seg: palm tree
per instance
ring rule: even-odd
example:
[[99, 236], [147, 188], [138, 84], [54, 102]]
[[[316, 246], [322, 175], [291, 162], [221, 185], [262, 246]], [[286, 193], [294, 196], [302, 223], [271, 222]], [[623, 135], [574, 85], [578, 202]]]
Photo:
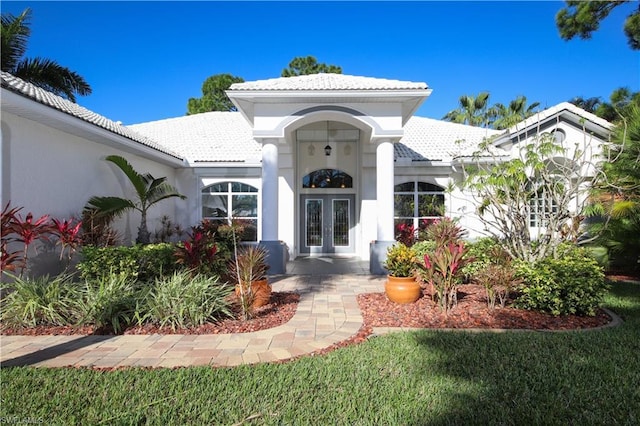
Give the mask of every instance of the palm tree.
[[487, 92], [480, 92], [477, 97], [465, 95], [461, 96], [459, 100], [459, 108], [449, 112], [442, 118], [445, 120], [461, 124], [467, 124], [473, 126], [487, 127], [489, 120], [487, 113], [487, 106], [490, 94]]
[[506, 129], [535, 114], [535, 109], [539, 107], [540, 103], [536, 101], [527, 107], [527, 98], [524, 96], [519, 96], [510, 102], [508, 107], [500, 103], [497, 103], [489, 109], [488, 114], [491, 120], [491, 127], [499, 130]]
[[166, 182], [166, 177], [159, 178], [155, 178], [150, 174], [141, 174], [134, 170], [128, 161], [122, 157], [116, 155], [106, 156], [106, 160], [115, 164], [127, 177], [135, 189], [138, 199], [134, 201], [127, 199], [113, 196], [109, 197], [92, 197], [85, 206], [85, 210], [91, 212], [96, 212], [100, 216], [110, 218], [114, 218], [123, 214], [127, 211], [131, 209], [139, 211], [141, 215], [141, 223], [138, 229], [138, 234], [135, 243], [144, 244], [150, 243], [150, 234], [147, 227], [147, 211], [153, 205], [162, 200], [173, 197], [178, 197], [184, 200], [186, 197], [178, 192], [174, 187]]
[[91, 93], [91, 88], [82, 76], [50, 59], [42, 58], [22, 58], [27, 50], [27, 43], [31, 32], [28, 25], [31, 17], [31, 11], [28, 7], [17, 17], [8, 13], [1, 15], [1, 66], [2, 70], [71, 101], [76, 102], [75, 94], [85, 96]]

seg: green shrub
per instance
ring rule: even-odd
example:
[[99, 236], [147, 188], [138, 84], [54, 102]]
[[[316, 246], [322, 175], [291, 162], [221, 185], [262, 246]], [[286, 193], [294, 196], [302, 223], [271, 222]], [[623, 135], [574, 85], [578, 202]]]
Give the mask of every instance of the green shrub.
[[89, 324], [101, 328], [110, 326], [114, 332], [118, 333], [131, 323], [136, 313], [140, 291], [136, 288], [134, 279], [123, 274], [109, 274], [93, 280], [86, 280], [81, 290], [81, 298], [76, 305], [77, 314], [80, 324]]
[[41, 325], [67, 325], [74, 322], [72, 305], [78, 298], [78, 284], [73, 282], [71, 275], [60, 275], [53, 278], [46, 276], [35, 278], [27, 278], [15, 277], [13, 282], [3, 284], [2, 292], [7, 294], [1, 301], [1, 318], [4, 325], [23, 327], [35, 327]]
[[142, 309], [142, 314], [139, 318], [139, 322], [149, 321], [160, 326], [169, 326], [173, 329], [199, 325], [232, 316], [230, 305], [227, 297], [233, 290], [232, 286], [219, 283], [216, 277], [197, 275], [192, 277], [188, 271], [175, 272], [171, 277], [157, 278], [147, 293]]
[[142, 282], [151, 281], [164, 275], [171, 275], [178, 267], [174, 256], [175, 246], [168, 243], [142, 245], [110, 247], [101, 247], [87, 246], [82, 249], [82, 259], [78, 266], [83, 278], [87, 280], [94, 280], [104, 278], [111, 274], [120, 275]]
[[567, 244], [559, 248], [557, 259], [549, 257], [533, 264], [521, 262], [517, 264], [517, 274], [524, 282], [519, 288], [520, 294], [516, 301], [516, 306], [526, 309], [539, 310], [549, 312], [554, 315], [563, 315], [572, 314], [593, 316], [608, 290], [603, 270], [585, 249]]
[[412, 247], [418, 258], [421, 263], [425, 254], [431, 255], [435, 252], [436, 246], [436, 242], [433, 240], [424, 240], [415, 243]]
[[490, 265], [497, 265], [504, 264], [508, 256], [503, 251], [498, 240], [491, 237], [485, 237], [471, 242], [467, 242], [467, 257], [473, 260], [464, 267], [462, 273], [467, 281], [475, 278], [477, 274], [486, 269]]

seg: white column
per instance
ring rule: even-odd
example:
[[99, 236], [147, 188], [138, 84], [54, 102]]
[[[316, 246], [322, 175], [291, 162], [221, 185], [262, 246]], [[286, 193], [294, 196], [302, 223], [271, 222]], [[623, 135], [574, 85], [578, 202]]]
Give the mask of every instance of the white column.
[[376, 187], [377, 209], [377, 241], [394, 241], [394, 144], [390, 139], [379, 140], [376, 150]]
[[262, 143], [262, 208], [261, 212], [262, 230], [262, 241], [278, 241], [278, 154], [277, 139], [264, 139]]

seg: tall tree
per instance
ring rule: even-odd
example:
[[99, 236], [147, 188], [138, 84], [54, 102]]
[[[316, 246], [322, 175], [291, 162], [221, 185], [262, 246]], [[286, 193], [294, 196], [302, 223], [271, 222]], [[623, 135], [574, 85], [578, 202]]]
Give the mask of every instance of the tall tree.
[[228, 97], [225, 92], [233, 83], [239, 83], [244, 82], [244, 79], [230, 74], [217, 74], [209, 77], [205, 80], [202, 86], [202, 92], [203, 96], [200, 98], [189, 98], [187, 108], [187, 115], [195, 114], [213, 111], [236, 111], [235, 106]]
[[137, 196], [137, 200], [131, 200], [124, 198], [112, 196], [102, 197], [92, 197], [85, 207], [85, 211], [91, 213], [95, 212], [99, 216], [110, 218], [118, 217], [129, 210], [138, 210], [141, 215], [141, 222], [135, 243], [146, 244], [150, 243], [150, 234], [147, 227], [147, 213], [150, 207], [162, 200], [174, 197], [187, 198], [178, 192], [173, 186], [166, 182], [166, 177], [155, 178], [149, 173], [141, 174], [136, 171], [127, 160], [120, 156], [112, 155], [105, 158], [106, 160], [113, 163], [125, 174], [134, 188]]
[[600, 97], [596, 97], [584, 98], [580, 96], [572, 98], [569, 102], [588, 112], [595, 114], [598, 107], [602, 104], [602, 100]]
[[459, 99], [459, 106], [458, 108], [447, 113], [443, 118], [445, 120], [461, 124], [467, 124], [473, 126], [478, 126], [487, 127], [490, 120], [488, 113], [488, 103], [490, 94], [487, 92], [480, 92], [477, 97], [466, 95], [461, 96]]
[[335, 65], [328, 65], [324, 63], [318, 63], [316, 58], [312, 56], [305, 57], [296, 57], [289, 63], [289, 67], [283, 70], [281, 76], [286, 77], [305, 75], [320, 73], [331, 73], [342, 74], [342, 68]]
[[604, 153], [603, 170], [595, 184], [595, 203], [591, 207], [591, 213], [606, 219], [590, 224], [589, 233], [597, 236], [596, 243], [607, 249], [610, 261], [617, 267], [640, 272], [640, 202], [640, 105], [632, 104], [622, 111], [621, 118], [613, 131], [611, 143], [605, 147]]
[[52, 60], [38, 57], [32, 58], [23, 58], [27, 50], [27, 45], [30, 34], [29, 22], [31, 17], [31, 11], [28, 7], [17, 17], [9, 13], [1, 15], [1, 66], [2, 70], [44, 89], [75, 102], [77, 95], [85, 96], [91, 93], [91, 88], [82, 76]]
[[594, 97], [588, 98], [576, 97], [570, 100], [571, 103], [612, 123], [619, 123], [623, 118], [631, 113], [630, 109], [635, 105], [640, 107], [640, 92], [632, 92], [628, 87], [621, 87], [614, 90], [610, 96], [609, 102], [602, 101], [601, 97]]
[[[601, 21], [607, 17], [613, 9], [624, 4], [629, 2], [628, 0], [618, 1], [570, 0], [566, 2], [566, 7], [560, 10], [556, 15], [556, 25], [560, 32], [560, 36], [565, 40], [570, 40], [577, 36], [583, 39], [587, 39], [591, 38], [593, 32], [598, 31]], [[624, 25], [624, 31], [627, 37], [629, 46], [634, 50], [640, 50], [640, 5], [632, 13], [627, 16]]]
[[508, 128], [533, 115], [540, 104], [539, 102], [535, 102], [527, 106], [527, 97], [521, 95], [510, 102], [508, 106], [498, 103], [491, 107], [488, 114], [491, 120], [491, 127], [499, 130]]

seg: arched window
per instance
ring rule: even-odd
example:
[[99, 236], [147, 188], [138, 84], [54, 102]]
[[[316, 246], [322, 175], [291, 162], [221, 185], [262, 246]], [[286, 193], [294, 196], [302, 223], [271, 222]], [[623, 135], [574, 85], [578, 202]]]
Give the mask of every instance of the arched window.
[[429, 224], [435, 220], [444, 216], [445, 208], [445, 204], [444, 189], [437, 185], [419, 181], [413, 181], [395, 185], [394, 190], [394, 214], [396, 234], [423, 229]]
[[340, 170], [332, 169], [321, 169], [312, 172], [303, 177], [303, 188], [339, 188], [344, 189], [353, 187], [353, 178], [348, 174]]
[[237, 182], [221, 182], [206, 187], [202, 189], [202, 218], [212, 220], [230, 223], [232, 219], [235, 221], [242, 221], [245, 225], [245, 233], [242, 238], [243, 241], [257, 241], [258, 211], [258, 190], [253, 186]]

